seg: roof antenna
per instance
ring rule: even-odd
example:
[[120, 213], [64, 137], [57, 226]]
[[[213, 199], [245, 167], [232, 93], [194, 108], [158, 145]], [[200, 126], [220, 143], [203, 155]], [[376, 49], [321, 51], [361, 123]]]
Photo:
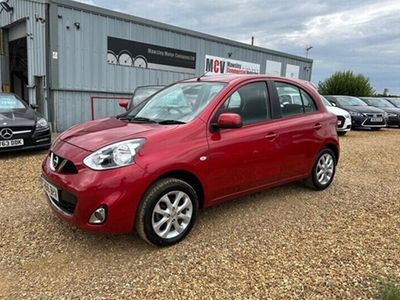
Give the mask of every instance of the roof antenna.
[[202, 77], [208, 76], [207, 75], [211, 72], [207, 71], [206, 72], [202, 74], [202, 75], [197, 78], [197, 81], [200, 81]]

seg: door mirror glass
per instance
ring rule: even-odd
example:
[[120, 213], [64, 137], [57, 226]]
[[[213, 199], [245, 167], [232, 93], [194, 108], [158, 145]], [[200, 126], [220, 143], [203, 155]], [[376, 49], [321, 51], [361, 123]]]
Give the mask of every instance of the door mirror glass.
[[39, 105], [35, 104], [30, 104], [30, 107], [35, 110], [37, 110], [39, 107]]
[[330, 104], [331, 102], [332, 106], [336, 107], [337, 106], [335, 102], [331, 101]]

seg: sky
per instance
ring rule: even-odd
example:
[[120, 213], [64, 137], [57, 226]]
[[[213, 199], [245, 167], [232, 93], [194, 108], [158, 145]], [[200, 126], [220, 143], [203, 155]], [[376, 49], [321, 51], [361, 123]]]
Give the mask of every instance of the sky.
[[78, 0], [82, 2], [197, 31], [250, 44], [251, 36], [255, 36], [255, 45], [300, 56], [306, 56], [306, 47], [313, 46], [308, 55], [314, 61], [311, 81], [317, 84], [337, 71], [349, 70], [369, 77], [371, 84], [378, 93], [382, 93], [385, 88], [389, 89], [389, 93], [400, 95], [400, 0], [342, 0], [328, 1], [308, 0], [304, 1], [288, 0], [204, 0], [200, 1], [178, 0], [112, 0]]

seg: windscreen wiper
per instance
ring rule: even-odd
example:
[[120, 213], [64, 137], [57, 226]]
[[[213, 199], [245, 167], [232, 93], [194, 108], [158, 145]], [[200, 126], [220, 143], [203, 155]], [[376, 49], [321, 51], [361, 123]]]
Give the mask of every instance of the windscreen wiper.
[[156, 121], [149, 118], [141, 117], [136, 117], [130, 116], [132, 117], [124, 117], [119, 119], [124, 120], [128, 120], [130, 122], [135, 122], [152, 123], [157, 123]]
[[164, 120], [157, 123], [163, 125], [167, 125], [172, 124], [170, 125], [177, 124], [186, 124], [185, 122], [177, 120]]

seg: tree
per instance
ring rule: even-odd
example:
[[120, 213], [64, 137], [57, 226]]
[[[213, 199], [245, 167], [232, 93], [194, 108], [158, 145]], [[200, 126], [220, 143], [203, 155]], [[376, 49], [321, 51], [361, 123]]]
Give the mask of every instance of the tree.
[[322, 82], [319, 82], [318, 87], [319, 93], [323, 95], [337, 95], [360, 96], [372, 96], [375, 92], [370, 83], [369, 78], [364, 76], [360, 74], [355, 75], [352, 71], [344, 71], [342, 72], [338, 71], [329, 78]]

